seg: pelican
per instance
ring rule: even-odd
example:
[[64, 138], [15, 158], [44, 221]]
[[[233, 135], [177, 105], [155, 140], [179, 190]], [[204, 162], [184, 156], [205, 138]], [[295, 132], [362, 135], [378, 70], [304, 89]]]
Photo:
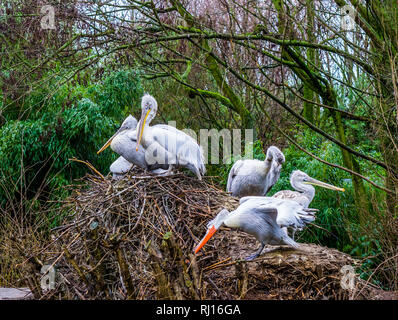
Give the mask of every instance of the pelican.
[[127, 172], [128, 172], [133, 164], [158, 174], [163, 172], [169, 167], [166, 165], [149, 165], [145, 158], [145, 150], [142, 146], [136, 151], [137, 144], [136, 140], [129, 137], [129, 133], [137, 128], [137, 120], [130, 114], [123, 122], [120, 128], [116, 132], [104, 145], [97, 153], [98, 154], [105, 150], [110, 145], [112, 150], [121, 156], [110, 166], [110, 170], [113, 174], [113, 178], [119, 178]]
[[157, 101], [150, 94], [145, 94], [142, 99], [141, 105], [142, 109], [142, 115], [135, 132], [131, 133], [130, 138], [138, 138], [136, 150], [142, 145], [146, 151], [145, 158], [149, 164], [167, 164], [170, 172], [175, 167], [185, 167], [194, 173], [200, 181], [205, 171], [204, 158], [202, 149], [194, 139], [182, 131], [167, 125], [162, 125], [148, 126], [157, 113]]
[[219, 212], [215, 218], [208, 223], [208, 229], [206, 234], [194, 250], [195, 254], [203, 247], [222, 225], [232, 228], [239, 228], [244, 232], [254, 236], [261, 244], [259, 250], [254, 254], [246, 258], [246, 260], [252, 260], [260, 255], [266, 244], [277, 245], [285, 244], [295, 248], [299, 248], [299, 244], [292, 239], [281, 227], [293, 226], [302, 227], [307, 223], [315, 219], [314, 212], [317, 210], [311, 209], [306, 209], [296, 202], [287, 200], [281, 200], [269, 197], [261, 197], [253, 196], [240, 199], [240, 205], [236, 210], [229, 212], [224, 209]]
[[315, 189], [312, 185], [318, 186], [337, 191], [341, 191], [343, 192], [346, 190], [344, 188], [340, 188], [323, 182], [310, 177], [310, 176], [300, 170], [296, 170], [291, 173], [290, 180], [291, 186], [297, 191], [285, 190], [280, 191], [273, 195], [274, 198], [283, 199], [288, 199], [296, 202], [300, 204], [305, 208], [307, 208], [313, 199], [315, 195]]
[[275, 146], [270, 146], [267, 151], [266, 158], [264, 161], [254, 159], [238, 160], [232, 167], [229, 173], [227, 185], [227, 191], [232, 193], [232, 195], [240, 198], [247, 196], [265, 196], [277, 181], [280, 175], [282, 165], [285, 161], [285, 158], [282, 152]]

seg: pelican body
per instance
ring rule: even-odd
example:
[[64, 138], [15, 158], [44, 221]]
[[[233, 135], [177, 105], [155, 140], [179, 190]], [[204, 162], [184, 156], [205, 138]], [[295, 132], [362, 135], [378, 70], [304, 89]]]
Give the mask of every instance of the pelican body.
[[292, 186], [296, 191], [286, 190], [280, 191], [273, 195], [274, 198], [282, 199], [286, 199], [294, 201], [300, 204], [305, 208], [307, 208], [313, 199], [315, 195], [315, 188], [312, 186], [314, 185], [337, 191], [345, 192], [345, 189], [337, 187], [315, 179], [310, 177], [309, 175], [299, 170], [292, 171], [290, 178], [290, 182]]
[[136, 165], [146, 170], [155, 172], [156, 173], [163, 173], [169, 167], [166, 165], [150, 165], [145, 158], [145, 150], [142, 146], [136, 150], [137, 146], [137, 140], [131, 137], [131, 132], [134, 132], [137, 126], [137, 120], [130, 114], [123, 122], [120, 128], [116, 132], [104, 145], [97, 153], [98, 154], [105, 150], [109, 145], [112, 150], [121, 156], [111, 164], [110, 169], [115, 179], [119, 178], [129, 171], [132, 165]]
[[269, 197], [250, 196], [248, 197], [244, 197], [240, 199], [240, 205], [248, 201], [255, 203], [260, 204], [265, 207], [272, 207], [278, 209], [277, 223], [279, 227], [284, 228], [290, 228], [294, 230], [301, 230], [309, 223], [313, 222], [315, 219], [315, 214], [319, 209], [306, 208], [302, 205], [295, 201], [290, 200], [286, 199], [280, 199]]
[[194, 173], [200, 181], [206, 170], [204, 162], [203, 150], [193, 138], [182, 131], [167, 125], [162, 125], [148, 126], [157, 113], [157, 102], [151, 95], [145, 94], [142, 99], [142, 115], [137, 127], [138, 128], [130, 138], [136, 137], [138, 139], [136, 151], [141, 144], [146, 151], [145, 158], [149, 164], [168, 165], [170, 171], [175, 167], [185, 167]]
[[229, 173], [227, 185], [227, 191], [232, 193], [232, 195], [240, 198], [247, 196], [265, 196], [277, 181], [280, 175], [282, 165], [285, 161], [285, 158], [283, 154], [277, 147], [272, 146], [267, 149], [266, 159], [262, 161], [254, 159], [238, 160], [232, 167]]
[[247, 260], [251, 260], [260, 255], [265, 245], [288, 245], [294, 248], [298, 248], [299, 244], [294, 241], [281, 227], [293, 226], [302, 227], [307, 223], [315, 219], [314, 213], [315, 209], [306, 209], [296, 202], [287, 200], [281, 200], [269, 197], [245, 197], [241, 199], [239, 207], [235, 211], [229, 212], [223, 208], [216, 217], [208, 223], [208, 230], [205, 236], [195, 249], [195, 254], [202, 248], [222, 225], [232, 228], [239, 228], [244, 232], [253, 235], [261, 244], [260, 248], [255, 254], [248, 257]]

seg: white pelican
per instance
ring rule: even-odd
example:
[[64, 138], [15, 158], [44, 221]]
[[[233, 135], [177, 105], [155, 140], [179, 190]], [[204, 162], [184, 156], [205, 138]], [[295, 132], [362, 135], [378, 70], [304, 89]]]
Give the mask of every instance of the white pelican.
[[145, 94], [142, 99], [141, 105], [142, 109], [142, 115], [137, 127], [137, 131], [130, 134], [130, 138], [138, 138], [136, 150], [142, 145], [146, 151], [145, 156], [146, 161], [150, 164], [167, 164], [170, 172], [175, 167], [184, 167], [192, 171], [200, 180], [205, 171], [203, 151], [196, 141], [186, 133], [171, 126], [165, 125], [161, 125], [149, 126], [149, 124], [156, 114], [157, 110], [157, 102], [151, 95]]
[[121, 156], [119, 158], [112, 163], [110, 167], [110, 171], [112, 174], [114, 179], [119, 179], [123, 177], [131, 168], [134, 165], [128, 161]]
[[240, 206], [235, 210], [229, 213], [226, 209], [221, 210], [215, 218], [208, 223], [208, 231], [204, 237], [195, 249], [195, 254], [201, 249], [222, 225], [232, 228], [238, 228], [245, 232], [254, 236], [261, 244], [260, 248], [255, 254], [248, 257], [247, 260], [251, 260], [260, 255], [263, 249], [266, 244], [277, 245], [285, 244], [297, 249], [300, 245], [289, 237], [285, 231], [281, 227], [293, 226], [302, 227], [307, 223], [314, 220], [314, 209], [307, 209], [295, 202], [287, 200], [281, 200], [269, 197], [245, 197], [240, 200]]
[[285, 161], [285, 158], [282, 152], [275, 146], [270, 146], [267, 151], [266, 158], [264, 161], [254, 159], [238, 160], [232, 167], [229, 173], [227, 185], [227, 191], [232, 193], [232, 195], [240, 198], [247, 196], [265, 196], [279, 178], [282, 165]]
[[337, 191], [345, 192], [345, 189], [334, 186], [315, 179], [311, 177], [305, 173], [299, 170], [296, 170], [291, 173], [290, 180], [291, 186], [297, 191], [285, 190], [280, 191], [273, 195], [274, 198], [284, 199], [288, 199], [296, 202], [300, 204], [305, 208], [307, 208], [313, 199], [315, 195], [315, 189], [312, 185], [318, 186]]
[[119, 178], [127, 172], [128, 172], [133, 164], [150, 171], [155, 170], [154, 173], [161, 173], [166, 171], [158, 168], [168, 169], [168, 165], [149, 165], [145, 159], [145, 149], [141, 146], [136, 152], [137, 144], [136, 139], [131, 139], [129, 133], [134, 131], [137, 126], [137, 120], [130, 114], [123, 122], [120, 128], [116, 132], [104, 145], [97, 153], [98, 154], [105, 150], [109, 145], [113, 151], [121, 155], [110, 167], [110, 170], [113, 174], [113, 178]]

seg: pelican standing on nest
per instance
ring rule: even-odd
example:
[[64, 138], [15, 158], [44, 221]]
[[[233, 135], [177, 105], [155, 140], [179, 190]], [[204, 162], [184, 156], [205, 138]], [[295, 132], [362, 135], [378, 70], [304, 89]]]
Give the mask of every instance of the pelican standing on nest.
[[135, 132], [131, 133], [130, 137], [138, 139], [136, 150], [138, 151], [141, 144], [145, 150], [145, 159], [150, 164], [168, 164], [170, 173], [174, 167], [185, 167], [194, 173], [200, 181], [205, 172], [205, 168], [203, 150], [193, 138], [182, 131], [167, 125], [162, 125], [148, 126], [157, 113], [157, 101], [150, 94], [145, 94], [142, 99], [142, 115]]
[[267, 151], [266, 158], [264, 161], [254, 159], [238, 160], [232, 167], [229, 173], [227, 185], [227, 191], [232, 193], [232, 195], [240, 198], [247, 196], [265, 196], [277, 181], [280, 175], [282, 165], [285, 161], [285, 158], [282, 152], [275, 146], [270, 146]]
[[[306, 209], [312, 201], [315, 195], [315, 189], [312, 185], [318, 186], [337, 191], [345, 192], [345, 189], [334, 186], [315, 179], [311, 177], [305, 173], [299, 170], [292, 171], [290, 178], [290, 182], [292, 186], [296, 191], [286, 190], [280, 191], [273, 195], [273, 198], [286, 200], [290, 200], [296, 202], [301, 205]], [[302, 230], [302, 228], [293, 228], [288, 226], [284, 229], [287, 234], [287, 228], [292, 229], [292, 238], [294, 239], [296, 231]]]
[[113, 174], [113, 177], [117, 179], [121, 177], [131, 169], [132, 165], [136, 165], [146, 170], [159, 174], [164, 173], [168, 167], [167, 165], [149, 165], [145, 158], [145, 149], [141, 146], [136, 152], [137, 144], [136, 139], [130, 137], [129, 133], [134, 131], [137, 126], [137, 120], [130, 114], [123, 122], [120, 128], [116, 132], [104, 145], [97, 153], [98, 154], [105, 150], [109, 145], [113, 151], [120, 155], [120, 157], [110, 165], [110, 170]]
[[315, 195], [315, 188], [312, 186], [314, 185], [333, 190], [345, 192], [345, 189], [337, 187], [315, 179], [311, 177], [305, 173], [299, 170], [296, 170], [291, 173], [290, 180], [291, 186], [297, 191], [285, 190], [280, 191], [273, 195], [274, 198], [282, 199], [286, 199], [294, 201], [300, 204], [305, 208], [307, 208], [313, 199]]
[[281, 200], [269, 197], [245, 197], [240, 200], [240, 206], [235, 210], [229, 213], [226, 209], [221, 210], [215, 218], [208, 223], [208, 230], [206, 234], [194, 250], [196, 254], [209, 240], [222, 225], [232, 228], [238, 228], [244, 232], [253, 235], [261, 244], [259, 250], [254, 254], [245, 259], [252, 260], [260, 255], [266, 244], [275, 245], [288, 245], [294, 248], [299, 248], [299, 244], [292, 239], [287, 234], [281, 227], [294, 226], [301, 227], [315, 219], [314, 215], [315, 209], [306, 209], [298, 203], [287, 200]]

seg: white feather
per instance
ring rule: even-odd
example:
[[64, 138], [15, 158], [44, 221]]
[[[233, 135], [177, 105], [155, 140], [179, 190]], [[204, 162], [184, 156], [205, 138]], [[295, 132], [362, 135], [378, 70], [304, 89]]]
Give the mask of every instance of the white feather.
[[187, 168], [196, 174], [199, 179], [205, 174], [204, 156], [202, 147], [190, 136], [184, 132], [171, 126], [165, 125], [149, 126], [150, 121], [155, 117], [157, 109], [157, 101], [151, 96], [147, 94], [142, 97], [142, 115], [136, 131], [128, 133], [131, 140], [136, 139], [141, 132], [142, 136], [141, 143], [145, 149], [145, 159], [150, 164], [165, 164], [174, 166]]

